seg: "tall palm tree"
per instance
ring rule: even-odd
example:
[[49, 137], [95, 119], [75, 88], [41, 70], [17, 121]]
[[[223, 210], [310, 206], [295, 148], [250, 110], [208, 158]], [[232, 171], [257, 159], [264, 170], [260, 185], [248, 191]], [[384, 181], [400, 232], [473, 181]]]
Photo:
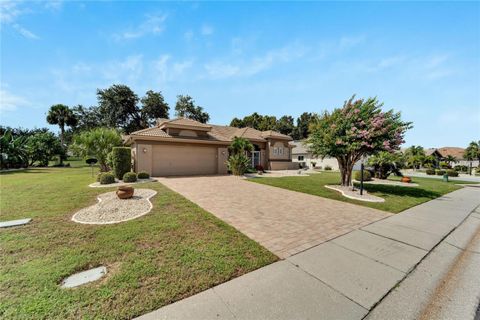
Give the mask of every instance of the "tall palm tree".
[[62, 148], [64, 147], [64, 140], [65, 126], [73, 126], [77, 124], [77, 120], [71, 109], [67, 106], [62, 104], [58, 104], [56, 105], [52, 105], [50, 108], [46, 119], [48, 123], [54, 125], [58, 125], [60, 129], [60, 137]]

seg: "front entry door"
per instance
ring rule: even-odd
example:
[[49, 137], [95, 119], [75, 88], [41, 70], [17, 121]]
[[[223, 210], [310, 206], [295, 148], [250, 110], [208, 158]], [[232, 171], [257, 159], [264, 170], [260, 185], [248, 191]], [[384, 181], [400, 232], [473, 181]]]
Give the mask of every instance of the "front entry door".
[[252, 151], [252, 158], [251, 156], [252, 162], [252, 167], [255, 168], [258, 164], [259, 166], [261, 162], [260, 155], [260, 151]]

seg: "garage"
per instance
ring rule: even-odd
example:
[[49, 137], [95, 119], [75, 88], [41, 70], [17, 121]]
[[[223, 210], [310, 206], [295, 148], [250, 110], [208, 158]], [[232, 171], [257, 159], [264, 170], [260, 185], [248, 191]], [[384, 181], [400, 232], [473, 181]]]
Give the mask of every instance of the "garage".
[[153, 145], [152, 156], [152, 172], [153, 176], [165, 176], [188, 175], [208, 175], [217, 174], [217, 147], [207, 146], [183, 145]]

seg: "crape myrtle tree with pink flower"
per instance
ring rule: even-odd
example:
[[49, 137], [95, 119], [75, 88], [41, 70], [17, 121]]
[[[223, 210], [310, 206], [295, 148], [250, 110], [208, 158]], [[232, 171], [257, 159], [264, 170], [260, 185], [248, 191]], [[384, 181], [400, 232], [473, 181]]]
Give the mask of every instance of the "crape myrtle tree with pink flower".
[[307, 141], [313, 154], [319, 157], [333, 157], [337, 159], [341, 175], [341, 186], [351, 186], [353, 165], [363, 157], [383, 151], [392, 152], [396, 151], [404, 141], [404, 134], [412, 126], [411, 122], [402, 122], [400, 113], [392, 110], [382, 111], [383, 104], [375, 98], [361, 99], [355, 99], [355, 95], [345, 102], [342, 108], [337, 108], [330, 113], [326, 111], [317, 118], [310, 126], [310, 135]]

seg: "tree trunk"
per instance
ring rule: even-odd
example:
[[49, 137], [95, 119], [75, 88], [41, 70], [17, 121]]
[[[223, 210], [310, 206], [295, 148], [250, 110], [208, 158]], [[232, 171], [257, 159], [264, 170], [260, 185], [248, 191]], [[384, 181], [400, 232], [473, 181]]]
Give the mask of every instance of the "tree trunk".
[[341, 185], [349, 187], [352, 186], [352, 181], [351, 183], [353, 166], [354, 165], [353, 161], [349, 161], [349, 159], [345, 158], [337, 158], [338, 164], [339, 162], [339, 167], [341, 175]]
[[[61, 149], [64, 150], [64, 134], [65, 131], [64, 126], [60, 126], [60, 135], [61, 145]], [[63, 165], [63, 155], [59, 155], [59, 159], [60, 165]], [[62, 152], [65, 153], [64, 151]]]

